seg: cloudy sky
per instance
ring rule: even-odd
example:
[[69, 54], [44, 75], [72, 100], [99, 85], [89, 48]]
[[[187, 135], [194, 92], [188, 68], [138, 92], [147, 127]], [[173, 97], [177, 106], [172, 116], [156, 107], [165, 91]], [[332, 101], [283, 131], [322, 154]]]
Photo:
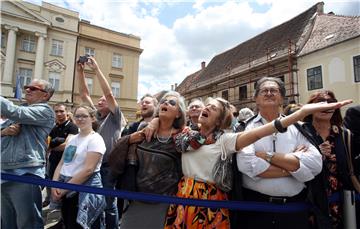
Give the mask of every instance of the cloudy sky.
[[[81, 19], [89, 20], [93, 24], [121, 32], [141, 37], [141, 46], [144, 50], [140, 57], [140, 64], [138, 94], [138, 98], [147, 93], [153, 94], [164, 89], [170, 89], [172, 84], [179, 83], [188, 75], [200, 69], [201, 61], [208, 63], [214, 56], [227, 50], [249, 39], [254, 36], [294, 17], [314, 5], [317, 1], [264, 0], [236, 1], [205, 0], [187, 1], [168, 1], [104, 0], [47, 0], [47, 2], [79, 12]], [[360, 0], [324, 0], [324, 13], [333, 12], [340, 15], [360, 15]], [[26, 0], [40, 5], [41, 1], [35, 0]]]

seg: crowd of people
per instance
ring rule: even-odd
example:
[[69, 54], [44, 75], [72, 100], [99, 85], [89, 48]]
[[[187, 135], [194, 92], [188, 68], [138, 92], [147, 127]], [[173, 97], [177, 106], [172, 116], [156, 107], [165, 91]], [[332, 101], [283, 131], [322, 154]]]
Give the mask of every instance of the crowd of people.
[[[184, 98], [176, 91], [169, 91], [156, 98], [148, 93], [139, 100], [141, 120], [125, 125], [124, 117], [107, 81], [94, 58], [90, 56], [86, 62], [77, 62], [77, 73], [79, 81], [79, 93], [84, 104], [74, 107], [72, 118], [66, 104], [58, 103], [52, 107], [47, 104], [54, 92], [50, 83], [36, 78], [24, 87], [26, 104], [16, 105], [7, 99], [0, 96], [1, 116], [1, 172], [11, 174], [52, 179], [56, 181], [102, 188], [117, 189], [205, 200], [229, 200], [252, 201], [285, 205], [297, 202], [310, 203], [312, 207], [298, 212], [235, 211], [223, 208], [211, 208], [117, 199], [113, 197], [49, 187], [46, 197], [42, 199], [42, 186], [3, 180], [1, 184], [1, 228], [43, 228], [42, 207], [48, 206], [62, 213], [57, 228], [130, 228], [338, 228], [345, 228], [349, 225], [344, 214], [347, 203], [342, 197], [339, 201], [330, 201], [332, 194], [360, 191], [359, 177], [360, 171], [360, 135], [359, 131], [360, 105], [348, 108], [344, 120], [341, 115], [340, 108], [350, 104], [351, 100], [337, 101], [334, 92], [327, 90], [319, 90], [312, 94], [306, 104], [291, 104], [284, 108], [286, 92], [284, 83], [279, 78], [263, 77], [256, 83], [254, 97], [256, 112], [246, 107], [239, 110], [223, 98], [193, 99], [186, 108]], [[95, 106], [85, 82], [85, 64], [94, 71], [101, 87], [103, 94]], [[356, 218], [360, 219], [360, 209], [356, 209]]]

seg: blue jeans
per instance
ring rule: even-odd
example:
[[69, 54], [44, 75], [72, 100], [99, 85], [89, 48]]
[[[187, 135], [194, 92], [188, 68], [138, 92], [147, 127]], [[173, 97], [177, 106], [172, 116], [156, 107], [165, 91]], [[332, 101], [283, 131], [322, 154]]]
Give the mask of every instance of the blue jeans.
[[1, 184], [1, 228], [4, 229], [12, 229], [16, 228], [20, 229], [25, 228], [34, 228], [32, 229], [44, 228], [44, 223], [42, 217], [42, 197], [41, 190], [40, 186], [36, 185], [22, 183], [12, 182], [9, 181]]
[[[115, 197], [107, 196], [106, 197], [106, 203], [107, 205], [105, 209], [105, 219], [106, 229], [117, 229], [118, 227], [119, 222], [118, 211]], [[102, 165], [100, 171], [101, 177], [104, 189], [105, 188], [115, 189], [116, 179], [111, 173], [110, 167]]]

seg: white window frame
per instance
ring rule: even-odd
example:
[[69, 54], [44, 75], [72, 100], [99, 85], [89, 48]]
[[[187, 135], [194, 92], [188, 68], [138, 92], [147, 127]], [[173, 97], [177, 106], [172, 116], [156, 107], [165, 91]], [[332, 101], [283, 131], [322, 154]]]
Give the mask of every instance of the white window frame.
[[[322, 67], [320, 64], [319, 66], [311, 67], [313, 68], [308, 68], [306, 71], [306, 75], [308, 91], [315, 90], [323, 88], [324, 84], [323, 86], [323, 79], [322, 74], [323, 76]], [[315, 87], [310, 87], [311, 85], [310, 86], [310, 81], [313, 76], [314, 78], [315, 76], [314, 81], [319, 80], [316, 77], [320, 77], [321, 85], [320, 87], [315, 85]], [[320, 74], [315, 74], [309, 75], [309, 71], [312, 70], [318, 70], [316, 69], [320, 69]]]
[[[355, 55], [357, 56], [353, 56], [352, 60], [353, 62], [353, 66], [354, 82], [356, 83], [360, 83], [360, 69], [359, 71], [360, 65], [360, 55]], [[359, 62], [357, 63], [355, 63], [355, 59], [358, 59]]]
[[86, 54], [94, 57], [95, 57], [95, 49], [93, 48], [87, 47], [86, 46], [84, 50], [85, 56]]
[[28, 52], [35, 52], [35, 47], [36, 43], [35, 40], [35, 36], [28, 34], [24, 35], [24, 36], [22, 40], [22, 50]]
[[115, 53], [114, 52], [112, 59], [112, 67], [117, 68], [122, 68], [123, 66], [123, 59], [122, 55]]
[[58, 56], [63, 56], [64, 43], [65, 42], [60, 40], [54, 39], [52, 39], [51, 54], [51, 55]]
[[92, 93], [93, 95], [93, 78], [87, 77], [85, 77], [85, 81], [89, 91], [90, 96]]
[[25, 85], [26, 85], [30, 84], [32, 80], [33, 70], [29, 68], [19, 68], [19, 73], [18, 73], [20, 81], [20, 85], [22, 89]]
[[111, 85], [111, 89], [113, 94], [115, 98], [120, 98], [120, 86], [121, 86], [120, 82], [112, 82]]
[[60, 77], [61, 79], [60, 73], [56, 72], [49, 72], [48, 80], [52, 85], [52, 87], [56, 90], [54, 91], [59, 91], [60, 87]]

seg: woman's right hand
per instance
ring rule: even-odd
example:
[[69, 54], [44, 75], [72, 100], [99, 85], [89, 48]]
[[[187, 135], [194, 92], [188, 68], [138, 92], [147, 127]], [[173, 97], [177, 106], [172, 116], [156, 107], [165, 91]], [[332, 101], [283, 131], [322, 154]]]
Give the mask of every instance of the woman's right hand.
[[328, 142], [330, 141], [326, 141], [321, 144], [319, 146], [322, 156], [323, 155], [328, 158], [330, 157], [332, 150], [332, 145]]
[[150, 122], [148, 124], [142, 131], [145, 135], [145, 137], [148, 142], [150, 142], [152, 138], [157, 131], [159, 127], [159, 118], [155, 118]]
[[58, 201], [57, 202], [61, 200], [63, 194], [61, 189], [57, 188], [51, 188], [51, 194], [54, 201]]

